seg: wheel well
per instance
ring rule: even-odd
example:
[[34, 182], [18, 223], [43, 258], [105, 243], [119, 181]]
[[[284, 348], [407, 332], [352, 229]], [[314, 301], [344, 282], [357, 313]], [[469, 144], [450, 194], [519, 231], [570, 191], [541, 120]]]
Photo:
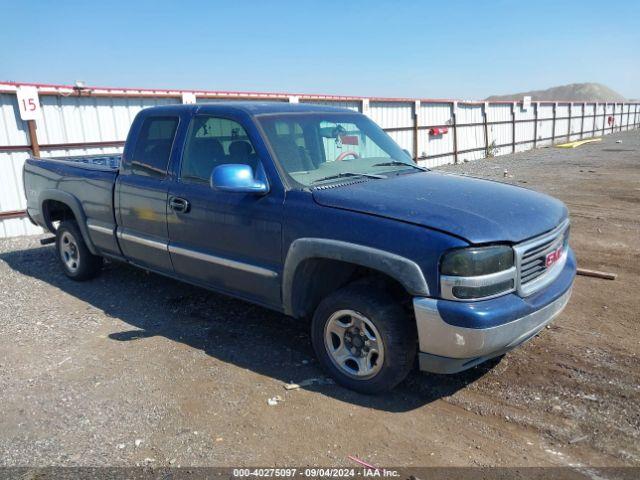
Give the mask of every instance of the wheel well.
[[47, 200], [43, 202], [42, 208], [44, 219], [48, 228], [52, 233], [56, 233], [57, 227], [53, 222], [60, 222], [68, 220], [76, 220], [75, 216], [71, 208], [65, 203], [55, 200]]
[[328, 295], [350, 283], [359, 282], [364, 282], [383, 289], [404, 305], [410, 305], [411, 296], [400, 282], [383, 272], [351, 263], [337, 260], [321, 258], [311, 258], [304, 261], [297, 267], [293, 280], [293, 290], [291, 294], [293, 316], [300, 318], [310, 318], [320, 302]]

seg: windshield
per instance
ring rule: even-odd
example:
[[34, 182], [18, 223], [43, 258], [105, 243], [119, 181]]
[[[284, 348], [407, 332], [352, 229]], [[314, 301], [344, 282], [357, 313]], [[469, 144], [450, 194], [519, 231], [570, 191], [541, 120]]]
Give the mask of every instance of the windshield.
[[365, 116], [360, 114], [330, 113], [319, 113], [266, 115], [258, 117], [260, 123], [279, 163], [288, 175], [303, 186], [311, 186], [320, 185], [326, 182], [339, 181], [345, 177], [365, 176], [371, 178], [385, 178], [386, 174], [394, 174], [409, 169], [422, 170], [414, 164], [411, 158], [379, 127]]

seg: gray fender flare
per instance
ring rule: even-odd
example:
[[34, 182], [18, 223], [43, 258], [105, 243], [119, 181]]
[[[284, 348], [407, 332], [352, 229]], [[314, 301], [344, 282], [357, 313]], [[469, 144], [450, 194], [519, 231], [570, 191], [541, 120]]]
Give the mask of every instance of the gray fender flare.
[[429, 288], [423, 273], [419, 266], [413, 261], [405, 257], [382, 250], [361, 245], [337, 240], [317, 238], [301, 238], [292, 242], [285, 260], [282, 284], [283, 305], [285, 313], [289, 315], [293, 315], [293, 284], [296, 271], [298, 267], [303, 261], [314, 258], [322, 258], [341, 261], [373, 269], [386, 274], [398, 281], [409, 293], [419, 296], [429, 296]]
[[66, 205], [71, 209], [76, 219], [85, 243], [90, 252], [95, 255], [98, 254], [97, 250], [91, 239], [87, 226], [87, 219], [81, 204], [77, 198], [69, 193], [53, 189], [49, 189], [41, 192], [38, 197], [38, 205], [40, 206], [43, 217], [50, 231], [54, 231], [53, 230], [50, 220], [45, 216], [44, 202], [51, 200], [57, 201]]

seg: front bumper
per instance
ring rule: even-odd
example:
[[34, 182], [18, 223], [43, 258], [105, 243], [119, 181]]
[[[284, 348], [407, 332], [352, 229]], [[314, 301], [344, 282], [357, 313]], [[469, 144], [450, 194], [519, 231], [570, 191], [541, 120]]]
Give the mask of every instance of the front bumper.
[[437, 373], [455, 373], [465, 370], [494, 357], [501, 355], [532, 338], [555, 318], [564, 308], [569, 300], [576, 267], [574, 253], [570, 251], [568, 260], [563, 272], [554, 283], [541, 292], [529, 298], [522, 298], [514, 294], [473, 304], [428, 298], [416, 297], [413, 301], [419, 340], [419, 365], [421, 370]]

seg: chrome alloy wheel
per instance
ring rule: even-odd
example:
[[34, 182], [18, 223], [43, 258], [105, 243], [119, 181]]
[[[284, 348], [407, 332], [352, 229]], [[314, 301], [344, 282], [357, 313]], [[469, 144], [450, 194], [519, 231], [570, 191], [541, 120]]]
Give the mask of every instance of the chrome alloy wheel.
[[373, 377], [381, 370], [384, 360], [384, 347], [381, 336], [372, 322], [363, 315], [352, 310], [341, 310], [332, 314], [326, 323], [324, 334], [325, 347], [333, 363], [345, 374], [355, 379], [365, 379]]
[[75, 273], [79, 269], [80, 262], [77, 243], [75, 238], [68, 232], [66, 231], [62, 233], [60, 240], [59, 247], [61, 257], [66, 267], [71, 273]]

